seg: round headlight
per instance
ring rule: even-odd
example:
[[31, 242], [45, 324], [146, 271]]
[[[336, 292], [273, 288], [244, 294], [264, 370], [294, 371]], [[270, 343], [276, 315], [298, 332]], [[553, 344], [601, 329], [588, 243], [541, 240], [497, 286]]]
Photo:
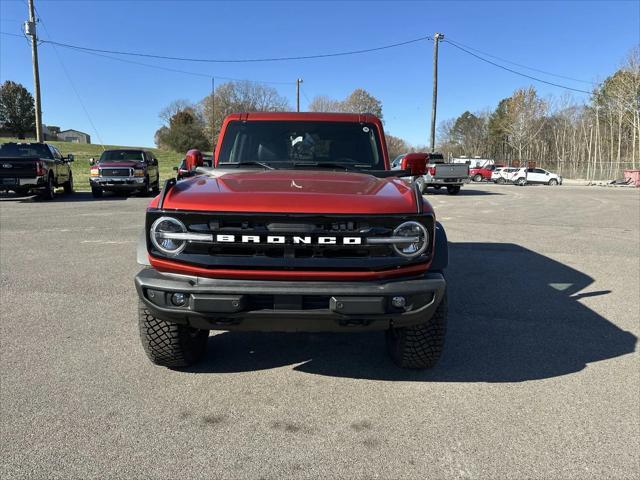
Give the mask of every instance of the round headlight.
[[427, 248], [429, 241], [429, 235], [426, 228], [421, 224], [415, 221], [408, 221], [398, 226], [393, 233], [394, 237], [408, 237], [408, 241], [394, 243], [393, 248], [400, 255], [406, 257], [415, 257], [423, 253]]
[[185, 233], [187, 230], [184, 224], [176, 218], [170, 217], [159, 217], [152, 225], [150, 231], [150, 238], [152, 243], [158, 250], [167, 255], [178, 255], [186, 247], [187, 241], [174, 238], [172, 234], [181, 233]]

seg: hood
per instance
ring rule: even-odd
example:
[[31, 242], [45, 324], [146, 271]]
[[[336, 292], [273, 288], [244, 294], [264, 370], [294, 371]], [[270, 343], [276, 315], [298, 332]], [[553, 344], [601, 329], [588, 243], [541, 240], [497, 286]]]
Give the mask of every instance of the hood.
[[[363, 173], [335, 172], [300, 170], [280, 170], [231, 172], [227, 170], [209, 175], [200, 175], [179, 182], [168, 192], [162, 208], [183, 210], [202, 211], [291, 213], [339, 213], [372, 214], [417, 213], [414, 189], [404, 181], [394, 177], [383, 179]], [[149, 206], [156, 207], [157, 199]]]
[[145, 163], [138, 161], [107, 161], [105, 162], [100, 162], [96, 165], [101, 168], [145, 168]]

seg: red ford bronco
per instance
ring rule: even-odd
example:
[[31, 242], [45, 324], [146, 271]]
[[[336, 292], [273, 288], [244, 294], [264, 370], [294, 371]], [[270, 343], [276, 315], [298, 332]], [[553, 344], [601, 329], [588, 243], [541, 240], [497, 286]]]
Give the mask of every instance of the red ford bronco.
[[391, 170], [381, 121], [372, 115], [303, 113], [243, 113], [225, 118], [214, 156], [214, 168], [197, 166], [202, 156], [187, 155], [186, 163], [195, 174], [182, 180], [171, 179], [147, 208], [145, 232], [138, 247], [138, 262], [147, 266], [134, 278], [139, 298], [139, 327], [144, 350], [153, 363], [170, 367], [187, 367], [204, 358], [209, 330], [324, 332], [386, 331], [387, 345], [392, 359], [403, 368], [427, 368], [435, 365], [442, 352], [446, 328], [447, 300], [444, 272], [448, 262], [447, 240], [442, 226], [436, 222], [434, 211], [415, 185], [398, 177], [424, 175], [427, 154], [407, 154], [403, 170]]

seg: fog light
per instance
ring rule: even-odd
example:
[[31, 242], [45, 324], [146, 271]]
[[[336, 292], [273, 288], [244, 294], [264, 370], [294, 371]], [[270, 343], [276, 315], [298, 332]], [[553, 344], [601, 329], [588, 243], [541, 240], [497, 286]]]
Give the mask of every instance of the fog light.
[[406, 298], [401, 296], [397, 296], [392, 298], [392, 303], [393, 307], [398, 308], [404, 308], [406, 305]]
[[171, 297], [171, 302], [176, 306], [183, 306], [185, 305], [187, 300], [187, 296], [183, 293], [173, 293]]

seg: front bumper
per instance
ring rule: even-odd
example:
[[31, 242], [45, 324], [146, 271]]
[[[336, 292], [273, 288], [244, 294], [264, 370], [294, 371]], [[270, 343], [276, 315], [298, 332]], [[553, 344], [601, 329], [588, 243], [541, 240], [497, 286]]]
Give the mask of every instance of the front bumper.
[[[444, 296], [446, 285], [443, 275], [439, 273], [427, 273], [417, 278], [388, 281], [362, 282], [323, 282], [255, 281], [215, 279], [166, 274], [162, 274], [153, 269], [144, 269], [135, 278], [135, 285], [140, 299], [154, 316], [174, 323], [187, 324], [195, 328], [217, 330], [333, 332], [354, 331], [385, 330], [392, 326], [401, 327], [425, 322], [432, 316]], [[174, 306], [170, 300], [174, 293], [186, 293], [187, 300], [185, 306]], [[404, 308], [392, 306], [392, 298], [405, 297], [406, 303]]]
[[90, 177], [90, 186], [96, 188], [109, 189], [136, 190], [144, 187], [145, 177], [107, 177], [101, 176], [99, 177]]

